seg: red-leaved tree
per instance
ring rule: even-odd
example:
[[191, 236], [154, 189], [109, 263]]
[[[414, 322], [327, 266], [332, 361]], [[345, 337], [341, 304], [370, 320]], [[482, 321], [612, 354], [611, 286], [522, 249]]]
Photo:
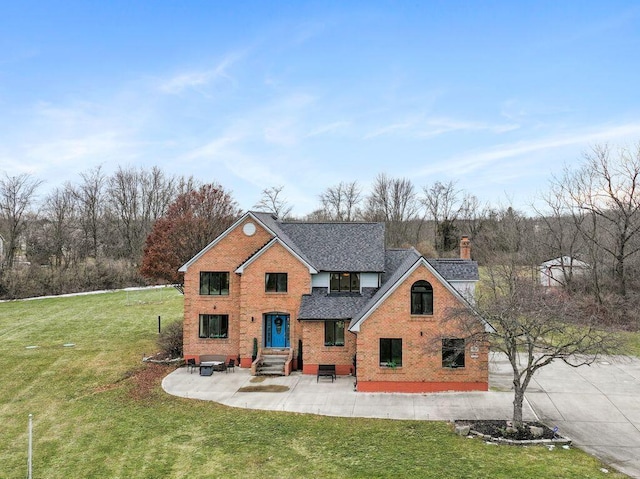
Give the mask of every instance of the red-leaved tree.
[[236, 201], [218, 184], [206, 184], [197, 189], [180, 194], [168, 208], [166, 215], [156, 221], [151, 232], [146, 240], [140, 274], [152, 281], [165, 281], [171, 283], [182, 283], [182, 275], [177, 270], [232, 224], [239, 216], [241, 212]]

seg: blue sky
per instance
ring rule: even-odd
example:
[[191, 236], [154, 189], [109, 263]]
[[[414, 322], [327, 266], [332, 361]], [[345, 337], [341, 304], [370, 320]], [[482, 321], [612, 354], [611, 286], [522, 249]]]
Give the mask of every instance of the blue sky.
[[601, 143], [630, 146], [640, 142], [640, 3], [635, 1], [465, 2], [443, 1], [112, 1], [0, 2], [0, 171], [12, 175], [27, 172], [46, 182], [42, 190], [78, 180], [78, 174], [100, 164], [109, 173], [118, 166], [161, 166], [167, 173], [191, 175], [204, 181], [217, 181], [231, 191], [244, 210], [258, 201], [263, 187], [279, 185], [299, 216], [315, 209], [322, 190], [339, 182], [357, 180], [366, 189], [379, 172], [412, 179], [418, 189], [437, 181], [457, 181], [458, 186], [493, 204], [511, 202], [523, 209], [565, 165], [576, 165], [591, 146]]

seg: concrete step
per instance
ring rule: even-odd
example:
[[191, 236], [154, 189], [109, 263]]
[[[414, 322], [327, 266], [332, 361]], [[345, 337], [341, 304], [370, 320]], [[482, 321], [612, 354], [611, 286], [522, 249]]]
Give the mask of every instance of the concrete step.
[[262, 361], [256, 370], [256, 374], [261, 375], [284, 375], [284, 371], [285, 363], [288, 357], [287, 355], [277, 354], [268, 354], [262, 356]]
[[279, 355], [263, 355], [262, 357], [262, 361], [263, 363], [274, 364], [284, 364], [289, 356]]
[[273, 366], [262, 366], [257, 369], [256, 374], [257, 375], [276, 375], [283, 376], [284, 374], [284, 369], [283, 367]]

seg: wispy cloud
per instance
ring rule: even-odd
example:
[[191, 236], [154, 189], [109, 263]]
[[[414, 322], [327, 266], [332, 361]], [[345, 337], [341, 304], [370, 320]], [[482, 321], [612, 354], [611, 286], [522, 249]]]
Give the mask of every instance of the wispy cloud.
[[327, 27], [327, 23], [320, 21], [312, 22], [308, 21], [298, 25], [294, 30], [293, 39], [293, 43], [299, 45], [304, 43], [311, 39], [316, 37], [320, 35]]
[[368, 139], [400, 133], [413, 138], [421, 138], [432, 137], [454, 132], [469, 132], [486, 131], [498, 134], [514, 130], [520, 128], [520, 125], [514, 122], [493, 124], [492, 123], [453, 119], [444, 117], [427, 118], [417, 115], [404, 120], [396, 122], [380, 127], [365, 135], [363, 139]]
[[507, 159], [515, 159], [525, 155], [571, 146], [579, 145], [584, 148], [597, 143], [630, 138], [640, 136], [640, 122], [613, 126], [606, 126], [554, 136], [541, 138], [533, 140], [508, 144], [502, 144], [492, 147], [485, 151], [468, 153], [458, 157], [454, 157], [443, 163], [424, 168], [417, 172], [417, 176], [426, 176], [454, 170], [463, 171], [467, 174], [477, 171], [499, 161]]
[[161, 81], [158, 87], [159, 91], [168, 94], [179, 94], [186, 90], [197, 89], [208, 85], [217, 80], [222, 79], [233, 80], [228, 70], [244, 56], [244, 52], [236, 52], [228, 55], [211, 69], [188, 71], [176, 74], [170, 78]]
[[382, 136], [387, 135], [401, 131], [405, 131], [410, 130], [417, 124], [417, 120], [407, 120], [405, 121], [392, 123], [378, 128], [364, 136], [364, 139], [370, 139]]
[[319, 126], [311, 130], [306, 136], [308, 138], [325, 134], [333, 132], [344, 129], [352, 124], [350, 121], [338, 121]]
[[234, 132], [230, 134], [227, 134], [213, 140], [186, 153], [181, 157], [181, 161], [190, 161], [200, 159], [206, 159], [212, 161], [222, 160], [228, 153], [230, 147], [243, 140], [243, 136]]
[[486, 131], [499, 134], [518, 129], [520, 125], [515, 123], [501, 124], [492, 124], [483, 122], [463, 121], [447, 118], [434, 118], [426, 121], [427, 129], [423, 130], [419, 135], [423, 137], [430, 137], [452, 132], [469, 131]]

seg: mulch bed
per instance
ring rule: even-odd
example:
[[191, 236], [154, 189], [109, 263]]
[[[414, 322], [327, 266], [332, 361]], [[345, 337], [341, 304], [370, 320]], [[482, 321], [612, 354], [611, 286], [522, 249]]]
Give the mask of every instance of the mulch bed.
[[[503, 420], [459, 420], [454, 423], [457, 425], [469, 425], [472, 432], [476, 432], [494, 439], [501, 439], [513, 441], [561, 440], [564, 439], [559, 434], [540, 422], [525, 422], [524, 427], [515, 429], [511, 427], [511, 422]], [[531, 432], [529, 426], [534, 426], [542, 428], [543, 432], [541, 436], [534, 436]]]
[[165, 365], [150, 363], [131, 372], [129, 379], [131, 386], [128, 392], [128, 396], [133, 399], [142, 401], [148, 399], [153, 395], [154, 391], [157, 391], [163, 378], [172, 370]]

